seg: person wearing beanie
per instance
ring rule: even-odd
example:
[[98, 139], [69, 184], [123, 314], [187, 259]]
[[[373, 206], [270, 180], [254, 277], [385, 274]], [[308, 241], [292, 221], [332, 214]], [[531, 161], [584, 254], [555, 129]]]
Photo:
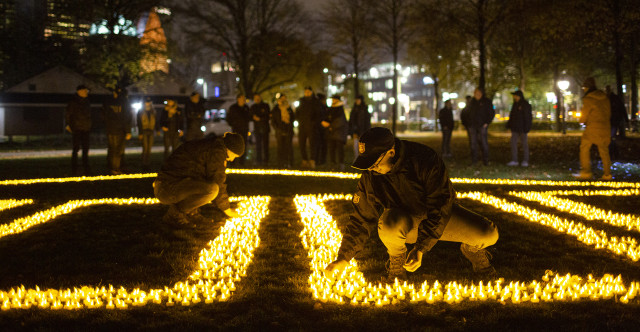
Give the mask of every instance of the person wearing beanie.
[[596, 145], [600, 156], [602, 160], [603, 170], [603, 174], [600, 180], [612, 180], [611, 169], [611, 161], [609, 153], [609, 145], [611, 141], [611, 126], [610, 122], [611, 112], [609, 97], [602, 91], [597, 89], [594, 77], [588, 77], [583, 83], [582, 88], [584, 92], [583, 100], [583, 105], [579, 121], [586, 126], [581, 138], [580, 149], [580, 159], [581, 169], [579, 173], [573, 174], [574, 178], [588, 180], [593, 178], [591, 167], [590, 152], [592, 145]]
[[193, 228], [199, 223], [210, 221], [212, 220], [202, 215], [199, 208], [207, 203], [212, 202], [230, 218], [237, 217], [238, 213], [231, 209], [226, 188], [226, 165], [245, 153], [245, 142], [241, 135], [234, 133], [225, 133], [224, 137], [214, 137], [186, 142], [176, 149], [164, 163], [153, 184], [155, 197], [163, 204], [170, 206], [163, 218], [165, 222]]
[[[528, 133], [531, 129], [532, 125], [532, 111], [531, 106], [524, 96], [522, 90], [518, 90], [511, 93], [513, 96], [513, 104], [509, 115], [509, 119], [507, 123], [507, 129], [511, 129], [511, 148], [512, 156], [511, 161], [506, 165], [511, 166], [516, 166], [529, 167], [529, 160]], [[521, 165], [518, 160], [518, 141], [522, 142], [523, 156]]]
[[[456, 204], [456, 195], [443, 160], [434, 150], [422, 144], [398, 139], [387, 128], [375, 127], [367, 131], [359, 139], [359, 155], [351, 166], [363, 171], [352, 199], [353, 211], [344, 232], [336, 260], [325, 267], [325, 273], [332, 276], [345, 268], [356, 254], [363, 249], [369, 236], [376, 230], [389, 255], [387, 282], [393, 282], [397, 279], [406, 279], [406, 271], [413, 272], [421, 266], [422, 258], [438, 241], [459, 242], [461, 252], [472, 264], [474, 271], [484, 277], [494, 277], [496, 272], [489, 260], [490, 255], [485, 248], [497, 243], [499, 235], [495, 224], [486, 218]], [[413, 244], [413, 249], [407, 254], [407, 244]]]

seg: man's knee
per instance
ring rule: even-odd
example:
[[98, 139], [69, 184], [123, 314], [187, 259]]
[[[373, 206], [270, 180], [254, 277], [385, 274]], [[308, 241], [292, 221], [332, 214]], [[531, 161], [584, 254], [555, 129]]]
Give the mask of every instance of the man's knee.
[[383, 213], [380, 218], [379, 227], [387, 230], [404, 229], [407, 231], [411, 229], [412, 223], [412, 219], [411, 215], [402, 209], [396, 208], [386, 209]]
[[212, 200], [216, 198], [219, 192], [219, 188], [218, 184], [214, 183], [210, 183], [212, 184], [207, 184], [206, 188], [207, 190], [207, 194], [210, 198]]
[[484, 230], [482, 234], [482, 247], [488, 247], [495, 244], [497, 241], [499, 237], [499, 233], [497, 228], [494, 223], [488, 220], [487, 221], [488, 225], [487, 226]]

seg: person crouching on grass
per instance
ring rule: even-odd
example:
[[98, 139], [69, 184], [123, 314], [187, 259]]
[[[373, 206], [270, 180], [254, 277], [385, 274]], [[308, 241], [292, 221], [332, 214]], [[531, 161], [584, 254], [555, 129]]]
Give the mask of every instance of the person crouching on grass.
[[207, 138], [186, 142], [175, 150], [164, 163], [153, 184], [155, 197], [162, 203], [170, 206], [163, 218], [165, 222], [178, 224], [182, 226], [194, 228], [196, 223], [212, 220], [200, 214], [199, 207], [213, 201], [227, 216], [232, 218], [238, 216], [237, 212], [231, 209], [226, 188], [226, 170], [227, 164], [243, 154], [245, 150], [245, 142], [240, 134], [226, 132], [222, 138]]
[[[421, 266], [423, 256], [439, 241], [461, 242], [460, 251], [471, 263], [475, 272], [485, 277], [496, 277], [496, 271], [489, 262], [490, 255], [485, 248], [496, 243], [499, 233], [493, 222], [456, 204], [456, 196], [443, 161], [434, 150], [422, 144], [398, 139], [386, 128], [377, 127], [364, 132], [359, 143], [359, 154], [351, 167], [363, 170], [352, 202], [354, 211], [350, 216], [336, 260], [326, 267], [325, 273], [332, 276], [342, 271], [356, 254], [362, 250], [374, 227], [378, 227], [378, 233], [389, 254], [387, 282], [406, 279], [406, 271], [413, 272]], [[415, 244], [408, 254], [406, 244]]]

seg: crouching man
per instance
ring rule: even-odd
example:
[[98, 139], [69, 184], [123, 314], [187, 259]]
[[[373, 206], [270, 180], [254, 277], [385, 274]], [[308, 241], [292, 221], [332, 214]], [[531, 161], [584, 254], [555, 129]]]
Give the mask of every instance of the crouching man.
[[[374, 227], [378, 228], [379, 237], [387, 249], [389, 256], [387, 281], [392, 282], [395, 278], [406, 279], [406, 271], [413, 272], [420, 267], [423, 256], [439, 241], [461, 242], [461, 252], [471, 263], [475, 272], [485, 277], [496, 277], [496, 272], [489, 260], [489, 253], [484, 249], [498, 240], [498, 231], [493, 222], [454, 203], [456, 195], [443, 161], [434, 150], [422, 144], [398, 139], [386, 128], [375, 127], [362, 134], [359, 144], [359, 154], [351, 167], [363, 170], [352, 203], [354, 208], [345, 231], [337, 259], [326, 267], [325, 272], [330, 275], [341, 272], [352, 258], [363, 248]], [[407, 244], [415, 244], [407, 255]]]
[[200, 214], [199, 207], [213, 201], [229, 217], [238, 217], [237, 213], [231, 209], [226, 188], [226, 171], [227, 163], [244, 154], [245, 146], [243, 138], [239, 134], [231, 133], [227, 133], [221, 138], [208, 138], [186, 142], [173, 152], [164, 163], [153, 185], [155, 195], [162, 204], [170, 205], [169, 209], [163, 218], [164, 222], [175, 223], [182, 226], [194, 228], [196, 223], [211, 220]]

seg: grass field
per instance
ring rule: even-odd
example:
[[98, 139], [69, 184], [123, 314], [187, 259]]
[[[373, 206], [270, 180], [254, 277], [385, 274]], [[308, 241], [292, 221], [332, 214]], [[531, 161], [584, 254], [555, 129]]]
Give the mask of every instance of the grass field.
[[[637, 298], [624, 305], [619, 296], [597, 301], [515, 303], [511, 301], [411, 303], [407, 301], [382, 307], [327, 303], [314, 298], [309, 288], [310, 260], [300, 238], [303, 226], [294, 203], [294, 195], [329, 193], [352, 193], [356, 180], [231, 174], [228, 178], [230, 195], [270, 195], [269, 213], [260, 224], [258, 231], [260, 242], [237, 288], [226, 302], [194, 303], [188, 306], [155, 304], [125, 309], [13, 309], [0, 311], [1, 331], [94, 330], [399, 330], [535, 330], [611, 331], [638, 330], [640, 304]], [[111, 285], [144, 289], [161, 288], [187, 278], [197, 266], [199, 251], [223, 231], [223, 213], [208, 205], [202, 212], [217, 222], [198, 225], [195, 230], [178, 229], [160, 221], [166, 208], [158, 204], [126, 205], [98, 204], [80, 208], [20, 233], [0, 237], [0, 292], [18, 287], [63, 289], [84, 286], [98, 287]], [[568, 273], [599, 278], [606, 274], [621, 275], [625, 283], [640, 281], [639, 262], [579, 241], [575, 237], [530, 221], [524, 217], [466, 198], [461, 203], [495, 221], [500, 231], [500, 241], [490, 249], [496, 269], [506, 282], [539, 280], [549, 269], [561, 275]], [[470, 167], [465, 136], [456, 134], [453, 144], [454, 160], [447, 161], [452, 177], [570, 180], [570, 173], [577, 171], [578, 135], [562, 137], [553, 134], [530, 136], [532, 168], [509, 168], [508, 136], [491, 135], [492, 163], [488, 166]], [[0, 199], [34, 199], [33, 203], [0, 211], [0, 226], [76, 199], [153, 197], [151, 185], [153, 178], [0, 186]], [[479, 191], [606, 232], [607, 236], [638, 238], [638, 230], [618, 227], [510, 195], [509, 191], [527, 191], [609, 189], [605, 187], [567, 187], [455, 183], [457, 192]], [[424, 258], [422, 267], [410, 276], [410, 282], [457, 281], [462, 284], [479, 282], [454, 243], [440, 242]], [[68, 175], [68, 159], [46, 158], [18, 160], [0, 160], [0, 179], [55, 177]], [[638, 216], [638, 196], [578, 196], [574, 194], [562, 197], [606, 210]], [[374, 282], [384, 275], [385, 248], [374, 236], [356, 259], [365, 278]], [[635, 168], [639, 161], [639, 137], [631, 137], [620, 145], [622, 155], [614, 174], [617, 181], [637, 181], [640, 177]], [[325, 206], [340, 228], [344, 226], [352, 207], [346, 200], [329, 200]], [[410, 137], [436, 148], [440, 142], [438, 136]], [[91, 164], [97, 173], [103, 172], [104, 157], [94, 157]], [[136, 157], [130, 156], [129, 165], [133, 171], [138, 166]], [[161, 156], [154, 155], [154, 165], [159, 168]]]

